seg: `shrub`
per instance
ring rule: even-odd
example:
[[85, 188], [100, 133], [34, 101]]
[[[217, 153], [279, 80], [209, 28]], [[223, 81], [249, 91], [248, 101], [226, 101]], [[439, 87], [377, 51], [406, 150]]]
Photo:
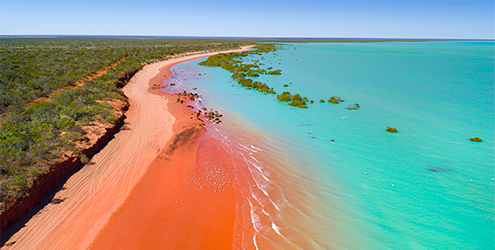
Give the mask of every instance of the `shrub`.
[[306, 106], [306, 102], [301, 100], [294, 100], [291, 102], [287, 104], [291, 106], [296, 106], [298, 107], [302, 105]]
[[246, 75], [250, 77], [259, 77], [259, 74], [252, 70], [249, 70]]
[[281, 75], [281, 70], [271, 70], [273, 71], [269, 71], [265, 74], [274, 75]]
[[388, 126], [386, 128], [386, 132], [395, 133], [397, 133], [397, 128]]
[[62, 135], [62, 139], [63, 138], [69, 141], [89, 141], [89, 137], [88, 139], [84, 134], [77, 132], [67, 132]]
[[263, 84], [261, 88], [257, 89], [260, 91], [264, 93], [268, 93], [270, 90], [270, 88], [265, 84]]
[[283, 93], [276, 96], [279, 102], [287, 102], [291, 101], [291, 93], [286, 91], [287, 92], [283, 92]]
[[117, 122], [118, 118], [118, 117], [112, 114], [107, 116], [105, 117], [107, 118], [105, 118], [107, 122], [112, 123], [110, 124], [115, 124]]
[[77, 122], [79, 126], [80, 125], [85, 125], [89, 124], [89, 119], [86, 117], [82, 119]]
[[241, 79], [245, 78], [246, 74], [241, 72], [242, 73], [234, 73], [231, 77], [231, 78], [236, 80], [237, 78], [241, 78]]
[[482, 142], [482, 139], [478, 137], [474, 137], [469, 139], [472, 141], [475, 142]]
[[324, 99], [319, 99], [321, 100], [318, 102], [323, 103], [326, 101]]
[[295, 94], [292, 98], [293, 101], [302, 101], [303, 99], [299, 94]]
[[337, 104], [340, 102], [341, 98], [336, 96], [332, 96], [332, 98], [331, 96], [329, 100], [328, 98], [328, 102], [330, 103]]
[[251, 79], [242, 79], [238, 80], [238, 83], [242, 85], [242, 86], [249, 87], [254, 87], [256, 86], [252, 86], [253, 82], [253, 80]]
[[56, 112], [50, 108], [46, 106], [40, 106], [32, 115], [32, 119], [39, 122], [40, 123], [52, 123], [56, 120], [57, 116], [58, 116]]
[[75, 121], [72, 118], [65, 116], [61, 117], [56, 123], [57, 128], [59, 128], [61, 130], [66, 130], [74, 126], [75, 125]]
[[288, 84], [284, 84], [283, 87], [288, 87]]
[[82, 164], [86, 164], [89, 163], [89, 158], [84, 154], [83, 153], [80, 157], [80, 160]]

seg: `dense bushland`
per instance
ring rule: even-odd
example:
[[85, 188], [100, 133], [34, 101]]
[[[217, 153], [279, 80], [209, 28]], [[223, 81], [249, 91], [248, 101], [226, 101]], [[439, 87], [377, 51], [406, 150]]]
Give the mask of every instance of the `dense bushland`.
[[25, 104], [38, 98], [50, 94], [56, 90], [76, 82], [125, 56], [130, 56], [108, 74], [108, 78], [112, 78], [117, 74], [139, 70], [143, 64], [153, 62], [164, 59], [168, 56], [180, 53], [195, 51], [212, 51], [230, 49], [246, 43], [245, 41], [219, 41], [148, 39], [93, 39], [89, 38], [53, 39], [42, 38], [38, 39], [0, 39], [0, 113], [8, 112], [7, 107], [16, 104]]

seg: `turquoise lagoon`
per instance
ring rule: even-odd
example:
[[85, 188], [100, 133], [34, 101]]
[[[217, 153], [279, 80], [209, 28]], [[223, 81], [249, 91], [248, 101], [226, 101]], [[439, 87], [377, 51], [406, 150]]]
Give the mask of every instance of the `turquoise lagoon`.
[[[322, 249], [495, 249], [494, 154], [495, 130], [494, 115], [494, 63], [495, 47], [493, 42], [457, 41], [453, 42], [381, 42], [359, 43], [312, 43], [280, 44], [275, 52], [247, 57], [245, 61], [260, 60], [263, 68], [271, 67], [282, 70], [281, 76], [261, 75], [258, 80], [266, 83], [278, 93], [289, 91], [316, 101], [307, 110], [295, 108], [276, 101], [275, 96], [245, 89], [231, 80], [230, 73], [220, 68], [210, 68], [197, 65], [202, 59], [182, 63], [171, 68], [175, 73], [172, 79], [179, 87], [202, 94], [202, 104], [224, 113], [223, 124], [208, 126], [216, 131], [236, 127], [243, 127], [263, 135], [264, 140], [253, 142], [253, 148], [266, 148], [272, 156], [290, 166], [279, 177], [304, 173], [309, 176], [296, 192], [313, 197], [311, 206], [318, 207], [314, 212], [304, 214], [305, 219], [319, 236], [308, 231], [307, 240], [313, 242], [309, 248]], [[274, 224], [264, 230], [274, 230], [286, 240], [291, 242], [290, 223], [278, 227]], [[339, 104], [319, 103], [320, 98], [326, 100], [331, 96], [340, 96], [346, 101]], [[258, 166], [257, 170], [267, 172], [265, 180], [277, 169]], [[398, 134], [384, 132], [386, 126], [398, 127]], [[360, 103], [360, 110], [348, 110], [343, 107], [356, 103]], [[290, 194], [290, 186], [282, 186], [278, 192]], [[476, 135], [484, 141], [479, 143], [468, 140]], [[280, 211], [272, 217], [286, 218]], [[300, 245], [293, 239], [295, 247], [308, 248]]]

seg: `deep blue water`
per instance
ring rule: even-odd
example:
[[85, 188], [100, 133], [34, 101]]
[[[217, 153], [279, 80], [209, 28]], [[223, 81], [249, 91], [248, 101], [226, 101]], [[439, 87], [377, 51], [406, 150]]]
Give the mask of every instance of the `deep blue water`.
[[[267, 141], [265, 146], [283, 149], [278, 158], [315, 179], [302, 191], [317, 198], [317, 214], [307, 215], [316, 228], [328, 242], [314, 244], [322, 248], [331, 247], [338, 249], [495, 249], [494, 168], [495, 164], [494, 103], [495, 47], [493, 42], [386, 42], [382, 43], [308, 43], [279, 45], [280, 49], [273, 53], [250, 57], [245, 60], [260, 60], [263, 68], [272, 67], [283, 70], [281, 76], [263, 75], [257, 79], [275, 88], [277, 92], [289, 91], [316, 101], [306, 111], [277, 102], [275, 96], [245, 89], [231, 80], [230, 73], [220, 68], [210, 68], [197, 65], [202, 59], [176, 65], [173, 69], [176, 73], [172, 80], [187, 89], [195, 87], [204, 98], [204, 104], [224, 113], [226, 126], [247, 126], [263, 133]], [[339, 96], [346, 100], [338, 105], [318, 102], [331, 96]], [[343, 107], [355, 103], [360, 103], [360, 110], [348, 110]], [[397, 134], [384, 132], [387, 125], [398, 128]], [[470, 138], [476, 136], [483, 138], [483, 143], [471, 142]], [[281, 226], [280, 233], [289, 232]]]

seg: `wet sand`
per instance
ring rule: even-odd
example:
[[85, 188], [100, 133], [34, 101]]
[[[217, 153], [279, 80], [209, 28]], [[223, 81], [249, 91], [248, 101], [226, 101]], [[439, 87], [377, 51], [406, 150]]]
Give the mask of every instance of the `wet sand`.
[[226, 162], [222, 162], [222, 150], [216, 146], [214, 140], [205, 138], [205, 131], [199, 126], [183, 127], [183, 129], [170, 143], [168, 148], [159, 155], [151, 165], [148, 171], [127, 201], [110, 220], [90, 249], [231, 249], [233, 245], [233, 233], [235, 218], [235, 191], [231, 184], [231, 167]]
[[[190, 173], [190, 168], [183, 167], [182, 158], [191, 159], [193, 152], [186, 149], [194, 149], [197, 140], [186, 141], [169, 156], [163, 158], [163, 153], [157, 158], [173, 136], [180, 123], [175, 124], [176, 118], [169, 111], [169, 102], [166, 96], [151, 94], [159, 90], [148, 91], [152, 85], [164, 77], [160, 69], [169, 67], [177, 63], [219, 53], [214, 52], [163, 61], [146, 66], [132, 78], [123, 90], [131, 104], [124, 127], [106, 147], [93, 157], [90, 163], [72, 176], [54, 196], [53, 200], [58, 202], [51, 202], [36, 214], [16, 233], [6, 243], [1, 249], [87, 249], [96, 237], [109, 221], [113, 213], [122, 206], [137, 183], [146, 183], [146, 181], [139, 182], [150, 166], [147, 176], [156, 171], [170, 169], [174, 172], [166, 177], [170, 184], [164, 181], [152, 182], [146, 185], [161, 184], [157, 188], [161, 193], [151, 191], [148, 202], [142, 206], [152, 206], [156, 200], [167, 196], [178, 189], [176, 200], [182, 197], [187, 205], [187, 198], [191, 201], [201, 201], [202, 195], [190, 195], [184, 180]], [[232, 206], [212, 206], [211, 213], [233, 213]], [[215, 199], [232, 200], [231, 192], [227, 186], [221, 196], [215, 196]], [[231, 220], [227, 219], [216, 226], [227, 233]], [[169, 210], [176, 213], [172, 219], [179, 220], [181, 214], [185, 215], [186, 209]], [[196, 129], [190, 138], [200, 138], [202, 129]], [[172, 155], [178, 156], [175, 161], [166, 160]], [[177, 237], [183, 234], [178, 230], [169, 230], [176, 233]], [[206, 196], [202, 199], [211, 202], [216, 201]], [[175, 107], [182, 112], [188, 112], [185, 108]], [[164, 166], [159, 162], [166, 162], [171, 166]], [[149, 247], [153, 246], [153, 242], [148, 242]], [[185, 117], [177, 117], [184, 120], [189, 119]], [[134, 226], [125, 225], [128, 229]], [[203, 231], [199, 226], [197, 231]], [[190, 211], [188, 215], [195, 213]]]

